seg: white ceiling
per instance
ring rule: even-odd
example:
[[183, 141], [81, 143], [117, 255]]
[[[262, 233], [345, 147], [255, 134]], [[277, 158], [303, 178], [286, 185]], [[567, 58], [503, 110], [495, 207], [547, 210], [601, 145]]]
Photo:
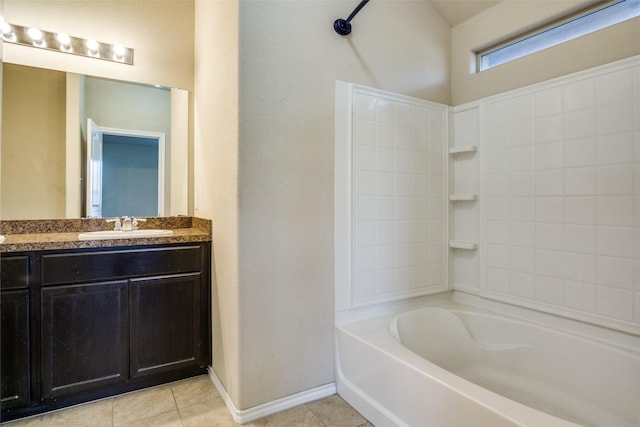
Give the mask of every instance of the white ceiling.
[[501, 1], [498, 0], [431, 0], [431, 2], [436, 9], [450, 25], [452, 27], [466, 20], [495, 5]]

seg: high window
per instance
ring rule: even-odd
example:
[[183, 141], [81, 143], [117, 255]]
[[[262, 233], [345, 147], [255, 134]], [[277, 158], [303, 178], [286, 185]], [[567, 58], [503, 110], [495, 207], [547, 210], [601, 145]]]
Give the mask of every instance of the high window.
[[519, 58], [562, 43], [636, 17], [640, 16], [640, 0], [619, 0], [621, 1], [610, 2], [584, 10], [560, 20], [544, 26], [513, 39], [477, 52], [477, 68], [480, 72]]

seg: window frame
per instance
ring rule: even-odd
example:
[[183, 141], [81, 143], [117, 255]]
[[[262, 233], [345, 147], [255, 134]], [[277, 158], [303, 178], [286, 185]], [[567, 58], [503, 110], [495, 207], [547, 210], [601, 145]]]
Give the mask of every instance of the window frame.
[[557, 42], [549, 46], [541, 48], [537, 48], [492, 66], [483, 66], [483, 60], [486, 56], [499, 51], [505, 48], [519, 43], [550, 31], [555, 30], [569, 23], [583, 19], [615, 5], [627, 2], [633, 2], [638, 0], [603, 0], [571, 12], [564, 16], [549, 21], [530, 30], [524, 32], [491, 45], [474, 51], [476, 62], [476, 73], [483, 72], [512, 61], [563, 43], [572, 40], [630, 19], [634, 19], [634, 17], [622, 20], [608, 26], [590, 30], [582, 34], [563, 41]]

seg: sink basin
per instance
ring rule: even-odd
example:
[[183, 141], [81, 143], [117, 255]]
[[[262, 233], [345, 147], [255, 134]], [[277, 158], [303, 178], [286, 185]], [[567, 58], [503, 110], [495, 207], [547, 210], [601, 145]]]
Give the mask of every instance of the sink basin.
[[125, 231], [121, 230], [117, 231], [116, 230], [100, 231], [78, 233], [78, 240], [93, 240], [116, 239], [140, 238], [159, 237], [173, 235], [173, 230], [155, 229], [141, 229], [137, 230]]

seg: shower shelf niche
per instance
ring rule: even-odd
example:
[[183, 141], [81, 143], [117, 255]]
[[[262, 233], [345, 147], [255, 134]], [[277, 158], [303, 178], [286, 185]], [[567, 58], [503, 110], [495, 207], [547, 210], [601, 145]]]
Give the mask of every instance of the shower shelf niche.
[[453, 202], [466, 201], [476, 201], [477, 199], [477, 195], [475, 194], [450, 194], [449, 199], [449, 200]]
[[476, 250], [478, 246], [476, 242], [467, 241], [451, 240], [449, 243], [449, 247], [453, 249], [472, 250]]
[[449, 149], [449, 154], [452, 155], [460, 154], [465, 153], [474, 153], [478, 150], [476, 145], [471, 145], [467, 146], [453, 147]]

